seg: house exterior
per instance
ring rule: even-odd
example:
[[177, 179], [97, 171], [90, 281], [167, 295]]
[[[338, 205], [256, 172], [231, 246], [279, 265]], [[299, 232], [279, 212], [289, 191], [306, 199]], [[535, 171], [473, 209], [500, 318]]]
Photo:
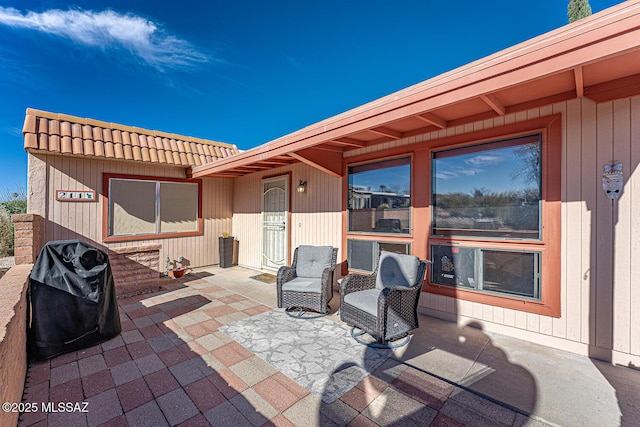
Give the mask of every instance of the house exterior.
[[[79, 239], [111, 252], [115, 278], [128, 283], [129, 289], [120, 289], [125, 293], [143, 291], [158, 285], [158, 271], [165, 273], [181, 257], [184, 265], [198, 266], [218, 264], [218, 236], [232, 231], [232, 179], [206, 178], [187, 181], [185, 169], [191, 165], [202, 164], [237, 154], [238, 150], [233, 145], [71, 116], [28, 109], [23, 129], [28, 157], [28, 213], [41, 218], [36, 235], [41, 243], [61, 239]], [[16, 255], [20, 255], [21, 244], [17, 240]], [[156, 200], [171, 201], [156, 207]]]
[[[42, 241], [77, 237], [110, 249], [148, 244], [159, 245], [159, 259], [185, 257], [193, 267], [218, 263], [217, 237], [227, 231], [236, 238], [239, 265], [272, 271], [290, 262], [294, 247], [305, 244], [339, 247], [340, 272], [374, 271], [380, 249], [412, 254], [433, 262], [424, 284], [419, 306], [423, 313], [464, 324], [474, 321], [487, 330], [629, 366], [640, 366], [640, 270], [640, 219], [640, 1], [627, 1], [602, 12], [242, 153], [233, 146], [28, 109], [23, 132], [29, 159], [29, 213], [43, 217], [40, 234]], [[611, 190], [621, 180], [621, 192]], [[91, 193], [93, 201], [79, 200]]]

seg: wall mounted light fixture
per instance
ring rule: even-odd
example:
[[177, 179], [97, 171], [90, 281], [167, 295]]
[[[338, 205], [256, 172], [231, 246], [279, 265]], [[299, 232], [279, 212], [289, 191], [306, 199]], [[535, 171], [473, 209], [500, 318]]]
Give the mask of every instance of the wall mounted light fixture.
[[300, 180], [298, 185], [297, 187], [297, 191], [298, 193], [302, 193], [306, 192], [307, 182], [302, 180]]
[[623, 174], [623, 162], [613, 161], [612, 162], [604, 165], [603, 169], [602, 184], [606, 197], [612, 200], [615, 200], [619, 198], [623, 188], [624, 175]]

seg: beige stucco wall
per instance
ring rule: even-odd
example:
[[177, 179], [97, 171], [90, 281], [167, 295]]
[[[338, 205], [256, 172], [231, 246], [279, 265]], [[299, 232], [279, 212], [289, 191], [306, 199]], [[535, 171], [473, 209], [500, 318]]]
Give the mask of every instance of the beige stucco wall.
[[[350, 156], [457, 135], [554, 114], [562, 114], [563, 143], [562, 182], [562, 241], [557, 243], [562, 245], [561, 318], [554, 318], [427, 293], [423, 293], [420, 302], [421, 312], [464, 324], [474, 321], [486, 330], [500, 333], [622, 364], [640, 366], [640, 295], [640, 214], [640, 96], [599, 104], [583, 98], [569, 101], [387, 143], [374, 148], [365, 148], [349, 152]], [[623, 161], [625, 179], [624, 191], [618, 201], [613, 202], [604, 196], [601, 181], [603, 166], [613, 160]]]
[[[52, 240], [77, 238], [95, 246], [110, 248], [126, 246], [136, 246], [152, 243], [161, 243], [159, 270], [164, 272], [166, 256], [174, 260], [182, 256], [194, 267], [219, 264], [218, 238], [222, 233], [231, 231], [233, 181], [229, 179], [204, 178], [202, 191], [204, 230], [203, 236], [162, 239], [142, 240], [120, 243], [104, 243], [102, 239], [102, 202], [101, 198], [103, 173], [112, 173], [161, 177], [185, 178], [185, 169], [111, 160], [93, 160], [45, 154], [29, 154], [28, 212], [41, 215], [44, 219], [42, 226], [43, 230], [43, 243]], [[79, 191], [94, 190], [98, 196], [97, 202], [61, 202], [55, 200], [55, 190], [70, 190]]]

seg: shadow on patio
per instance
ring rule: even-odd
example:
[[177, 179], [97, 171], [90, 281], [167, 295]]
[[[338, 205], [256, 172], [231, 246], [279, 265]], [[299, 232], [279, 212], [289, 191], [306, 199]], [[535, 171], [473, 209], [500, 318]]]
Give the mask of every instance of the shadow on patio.
[[268, 421], [245, 397], [242, 393], [257, 383], [260, 375], [265, 372], [296, 390], [296, 384], [279, 376], [267, 364], [217, 330], [221, 325], [269, 310], [266, 306], [209, 283], [192, 275], [184, 278], [183, 284], [169, 283], [169, 288], [156, 293], [118, 299], [123, 332], [119, 336], [100, 345], [59, 356], [47, 361], [30, 363], [23, 402], [79, 402], [87, 402], [87, 413], [39, 412], [21, 414], [19, 425], [102, 425], [179, 425], [187, 420], [194, 425], [261, 425]]
[[[123, 330], [121, 335], [103, 344], [41, 362], [30, 363], [23, 402], [88, 402], [87, 413], [26, 413], [20, 415], [19, 426], [42, 425], [212, 425], [221, 426], [300, 425], [542, 425], [546, 422], [562, 425], [615, 425], [620, 423], [620, 407], [640, 395], [640, 372], [625, 368], [613, 368], [627, 384], [616, 393], [594, 367], [590, 359], [486, 332], [470, 325], [459, 327], [455, 324], [424, 316], [420, 318], [421, 326], [408, 346], [398, 350], [355, 386], [331, 403], [323, 403], [322, 395], [312, 393], [221, 331], [221, 327], [271, 310], [276, 305], [275, 286], [250, 279], [255, 271], [238, 267], [223, 269], [215, 267], [187, 275], [182, 280], [165, 281], [162, 292], [118, 299]], [[335, 313], [321, 320], [325, 322], [339, 321]]]

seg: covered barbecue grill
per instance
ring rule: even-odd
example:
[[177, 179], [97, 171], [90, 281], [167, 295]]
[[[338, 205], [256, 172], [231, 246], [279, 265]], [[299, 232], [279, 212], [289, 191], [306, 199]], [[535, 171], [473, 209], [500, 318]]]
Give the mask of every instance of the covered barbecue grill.
[[60, 354], [92, 346], [105, 341], [119, 334], [121, 329], [113, 278], [108, 257], [104, 252], [78, 240], [61, 240], [48, 242], [40, 253], [30, 275], [30, 299], [31, 317], [28, 330], [28, 340], [31, 357], [37, 359], [47, 359]]

